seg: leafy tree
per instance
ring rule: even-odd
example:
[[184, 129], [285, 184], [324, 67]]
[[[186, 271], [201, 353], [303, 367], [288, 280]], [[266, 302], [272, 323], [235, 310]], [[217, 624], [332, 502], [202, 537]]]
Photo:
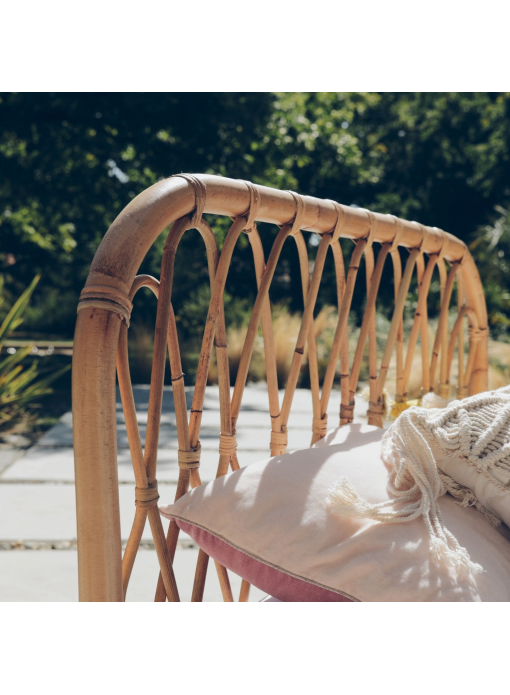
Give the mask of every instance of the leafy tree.
[[94, 252], [112, 221], [132, 198], [159, 179], [180, 171], [200, 171], [247, 178], [254, 164], [246, 159], [258, 127], [270, 116], [271, 94], [187, 94], [2, 94], [0, 105], [0, 235], [0, 269], [6, 278], [6, 289], [13, 298], [37, 271], [44, 277], [36, 309], [27, 312], [27, 321], [32, 329], [57, 332], [72, 335], [78, 293], [84, 283]]
[[490, 310], [490, 329], [494, 337], [499, 337], [508, 334], [510, 326], [510, 288], [508, 279], [510, 275], [510, 210], [496, 205], [495, 214], [497, 215], [494, 222], [480, 228], [474, 240], [471, 244], [484, 285], [486, 300]]
[[[95, 251], [109, 224], [132, 197], [159, 179], [180, 171], [202, 171], [294, 190], [398, 215], [442, 227], [473, 245], [477, 254], [487, 247], [476, 245], [485, 228], [497, 222], [496, 206], [510, 207], [510, 93], [313, 93], [109, 94], [2, 94], [0, 104], [0, 268], [12, 301], [37, 271], [43, 273], [43, 280], [25, 317], [28, 329], [72, 336], [77, 298]], [[179, 264], [175, 298], [177, 310], [186, 304], [187, 311], [178, 315], [180, 328], [186, 335], [195, 336], [207, 303], [205, 253], [197, 234], [189, 233], [182, 241], [186, 264]], [[249, 247], [243, 239], [236, 250], [227, 285], [226, 306], [234, 317], [253, 299], [255, 284]], [[291, 244], [287, 244], [277, 273], [272, 298], [278, 300], [289, 297], [292, 311], [302, 307], [297, 255]], [[508, 284], [505, 273], [488, 272], [484, 279], [493, 325], [505, 331], [508, 310], [502, 300]], [[334, 303], [333, 269], [329, 263], [318, 303]], [[161, 243], [156, 243], [143, 268], [158, 274]], [[276, 230], [264, 229], [263, 239], [267, 250]], [[390, 306], [391, 282], [383, 282], [383, 297]], [[506, 264], [506, 247], [500, 247], [497, 263]], [[217, 230], [221, 241], [227, 227], [222, 221]], [[146, 312], [154, 312], [152, 300], [146, 299]]]
[[[272, 184], [384, 212], [388, 212], [447, 230], [472, 245], [477, 241], [480, 226], [493, 223], [495, 206], [509, 207], [510, 198], [510, 93], [289, 93], [278, 95], [266, 134], [257, 147], [266, 150]], [[495, 300], [503, 294], [493, 275], [489, 273], [482, 278], [487, 290], [489, 312], [510, 313]], [[334, 282], [330, 265], [326, 278], [330, 293], [322, 295], [324, 301], [334, 302]], [[383, 281], [382, 306], [391, 296], [391, 284]], [[508, 286], [507, 276], [499, 274], [499, 281], [506, 290]], [[361, 306], [361, 292], [353, 305]]]

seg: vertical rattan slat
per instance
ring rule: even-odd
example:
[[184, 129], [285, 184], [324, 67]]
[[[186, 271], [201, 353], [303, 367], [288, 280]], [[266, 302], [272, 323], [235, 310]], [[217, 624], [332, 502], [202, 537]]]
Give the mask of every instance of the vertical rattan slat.
[[[280, 432], [281, 428], [278, 383], [272, 322], [270, 302], [267, 296], [262, 308], [261, 320], [264, 345], [264, 352], [269, 403], [269, 413], [272, 431], [276, 432]], [[248, 236], [251, 246], [253, 254], [257, 284], [257, 288], [259, 291], [262, 276], [266, 267], [261, 239], [256, 226], [251, 231]]]
[[[203, 237], [206, 247], [212, 293], [207, 324], [208, 329], [204, 333], [203, 346], [201, 354], [202, 360], [199, 366], [190, 419], [194, 426], [191, 435], [187, 419], [187, 408], [175, 321], [170, 323], [168, 340], [174, 395], [174, 401], [179, 438], [179, 452], [180, 480], [184, 484], [178, 487], [178, 492], [186, 490], [188, 477], [193, 487], [201, 484], [198, 468], [200, 457], [200, 444], [199, 439], [200, 423], [205, 387], [212, 347], [212, 339], [216, 335], [216, 349], [220, 387], [220, 404], [221, 426], [219, 461], [217, 475], [221, 476], [227, 472], [232, 453], [221, 449], [221, 443], [232, 436], [232, 423], [230, 415], [230, 391], [228, 386], [229, 370], [222, 296], [232, 252], [245, 220], [241, 218], [234, 222], [225, 241], [224, 249], [227, 259], [222, 263], [220, 276], [217, 246], [213, 232], [203, 220], [197, 218], [192, 221]], [[202, 595], [207, 572], [208, 560], [204, 553], [200, 553], [198, 562], [193, 594], [193, 600]], [[233, 599], [227, 572], [221, 565], [215, 563], [224, 599], [228, 601]], [[171, 232], [168, 248], [172, 248], [172, 273], [178, 243], [182, 237], [180, 225], [175, 233]], [[174, 554], [178, 535], [178, 529], [175, 524], [171, 524], [167, 538], [168, 549]], [[161, 574], [156, 592], [156, 601], [164, 600]], [[192, 444], [192, 434], [196, 442]]]
[[[405, 302], [409, 288], [416, 261], [420, 254], [420, 249], [413, 249], [408, 257], [403, 276], [399, 286], [399, 289], [388, 336], [382, 359], [381, 366], [378, 378], [376, 391], [378, 401], [382, 400], [381, 399], [390, 363], [391, 357], [402, 321]], [[403, 397], [406, 398], [405, 387], [405, 374], [404, 376], [404, 390]]]
[[[341, 404], [348, 404], [349, 400], [349, 343], [347, 330], [341, 339], [340, 350], [340, 380]], [[346, 290], [346, 280], [342, 249], [338, 240], [331, 245], [334, 258], [337, 289], [337, 303], [338, 313], [340, 311]], [[323, 400], [321, 394], [321, 419], [324, 421], [327, 417], [327, 405], [325, 411]], [[339, 425], [346, 424], [346, 419], [342, 417], [339, 411]]]
[[269, 289], [284, 242], [292, 229], [292, 225], [285, 224], [281, 229], [274, 242], [262, 277], [259, 286], [247, 331], [240, 360], [232, 398], [232, 421], [236, 423], [240, 412], [242, 397], [248, 374], [249, 365], [251, 360], [256, 334], [260, 320], [263, 307], [267, 299]]
[[[464, 323], [462, 319], [459, 326], [458, 339], [458, 377], [457, 398], [462, 399], [466, 394], [465, 390], [464, 371], [464, 348], [465, 344], [464, 337]], [[459, 316], [465, 307], [465, 301], [464, 282], [462, 274], [459, 274], [457, 278], [457, 309]]]
[[[376, 234], [377, 226], [377, 219], [375, 215], [369, 211], [366, 211], [370, 220], [369, 232], [365, 249], [366, 286], [367, 302], [365, 313], [368, 311], [367, 323], [368, 329], [368, 366], [369, 388], [369, 406], [367, 414], [370, 420], [372, 416], [370, 415], [371, 405], [375, 400], [375, 390], [377, 375], [377, 350], [376, 327], [375, 300], [377, 295], [377, 290], [373, 298], [369, 296], [373, 285], [374, 268], [375, 264], [374, 260], [373, 241]], [[350, 387], [350, 404], [355, 402], [354, 394], [351, 388], [351, 383], [354, 381], [351, 370]], [[356, 384], [358, 380], [358, 376], [356, 376]]]
[[418, 301], [409, 338], [403, 377], [403, 388], [402, 395], [407, 398], [407, 391], [412, 368], [413, 359], [418, 338], [421, 331], [422, 347], [422, 357], [423, 355], [423, 345], [426, 345], [426, 358], [424, 362], [423, 377], [423, 389], [427, 392], [430, 388], [428, 345], [428, 340], [424, 343], [424, 337], [428, 332], [428, 321], [427, 324], [427, 331], [423, 331], [423, 317], [426, 311], [426, 304], [434, 269], [437, 262], [437, 255], [431, 255], [429, 259], [426, 267], [419, 281]]
[[[394, 221], [395, 227], [395, 232], [390, 251], [393, 270], [394, 294], [394, 301], [396, 306], [402, 279], [402, 265], [399, 247], [403, 232], [403, 226], [401, 221], [397, 217], [391, 216]], [[403, 321], [401, 321], [397, 329], [396, 338], [396, 372], [395, 395], [395, 401], [400, 403], [403, 399], [404, 387], [403, 375], [404, 365], [404, 338]], [[378, 400], [382, 400], [382, 389], [379, 393], [379, 380], [378, 382], [378, 388], [376, 392]]]
[[[306, 320], [308, 327], [308, 334], [305, 339], [308, 349], [308, 361], [310, 376], [310, 384], [314, 423], [320, 416], [320, 392], [315, 335], [313, 324], [313, 306], [310, 315], [307, 310], [310, 286], [309, 263], [307, 245], [301, 232], [293, 235], [297, 246], [300, 263], [304, 309], [302, 322]], [[290, 385], [294, 382], [294, 377], [299, 374], [303, 354], [295, 351], [291, 365], [291, 374], [294, 364], [297, 369], [296, 373], [289, 377], [282, 407], [282, 418], [284, 413], [288, 421], [287, 408], [290, 415], [290, 407], [295, 386]], [[318, 288], [322, 274], [324, 259], [319, 259], [320, 267], [320, 272], [313, 274], [318, 278], [313, 305], [315, 305]], [[305, 350], [304, 342], [301, 349]], [[329, 235], [323, 235], [323, 239]], [[287, 403], [284, 401], [287, 396]], [[283, 424], [287, 426], [287, 421]], [[297, 378], [295, 384], [297, 385]]]
[[[166, 595], [170, 601], [179, 601], [179, 596], [172, 565], [165, 541], [161, 519], [156, 505], [159, 498], [155, 477], [149, 477], [144, 459], [138, 427], [129, 371], [127, 344], [127, 327], [125, 323], [121, 328], [117, 358], [117, 370], [120, 390], [136, 482], [135, 495], [136, 508], [134, 521], [122, 563], [123, 593], [125, 598], [131, 573], [146, 521], [148, 516], [161, 570], [162, 583]], [[159, 299], [159, 282], [150, 276], [143, 276], [135, 282], [130, 294], [131, 302], [139, 287], [148, 286]], [[172, 326], [173, 316], [170, 306], [169, 323]]]
[[281, 418], [282, 428], [287, 428], [293, 397], [297, 384], [300, 369], [307, 339], [309, 348], [309, 359], [311, 370], [313, 365], [313, 375], [311, 372], [313, 412], [315, 420], [320, 419], [320, 399], [316, 353], [312, 351], [312, 344], [315, 348], [315, 333], [313, 329], [313, 315], [327, 252], [332, 238], [328, 233], [322, 236], [318, 250], [311, 282], [303, 283], [303, 290], [307, 289], [304, 312], [294, 352], [282, 406]]
[[443, 297], [436, 335], [434, 343], [430, 368], [430, 383], [434, 384], [435, 382], [438, 358], [442, 352], [442, 358], [440, 368], [440, 378], [438, 388], [439, 397], [448, 398], [449, 392], [449, 384], [446, 383], [447, 347], [448, 312], [452, 295], [455, 278], [460, 265], [459, 263], [454, 263], [449, 272], [444, 292]]
[[[372, 335], [375, 327], [374, 323], [375, 317], [375, 304], [385, 262], [391, 246], [389, 243], [383, 245], [380, 250], [375, 268], [370, 275], [370, 282], [367, 295], [367, 300], [350, 377], [350, 403], [354, 402], [366, 339]], [[376, 390], [377, 368], [377, 363], [372, 365], [369, 359], [370, 401], [368, 416], [368, 422], [382, 427], [382, 406], [377, 400]], [[373, 349], [369, 341], [369, 358], [372, 353]]]
[[[398, 401], [403, 398], [404, 390], [403, 372], [404, 368], [404, 340], [403, 321], [401, 321], [397, 329], [396, 342], [396, 375], [395, 398]], [[402, 267], [401, 260], [397, 245], [390, 253], [393, 267], [394, 287], [394, 300], [396, 304], [402, 279]]]
[[[347, 277], [345, 290], [339, 312], [339, 316], [334, 338], [331, 353], [328, 362], [321, 395], [321, 404], [322, 414], [327, 413], [327, 409], [334, 381], [338, 360], [342, 346], [348, 338], [347, 330], [348, 328], [348, 319], [358, 271], [361, 258], [367, 243], [366, 239], [362, 239], [357, 242], [351, 257]], [[344, 400], [345, 389], [342, 389], [342, 398], [340, 414], [340, 419], [343, 420], [342, 425], [352, 421], [354, 404], [351, 405], [349, 400], [346, 404]], [[348, 371], [348, 363], [346, 366]]]

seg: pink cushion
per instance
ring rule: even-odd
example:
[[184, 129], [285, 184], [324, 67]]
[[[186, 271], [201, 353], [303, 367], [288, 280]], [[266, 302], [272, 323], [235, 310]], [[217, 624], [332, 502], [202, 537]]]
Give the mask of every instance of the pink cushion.
[[342, 475], [349, 479], [362, 498], [373, 504], [388, 500], [386, 468], [380, 458], [381, 430], [367, 425], [353, 424], [332, 431], [312, 448], [259, 462], [192, 490], [172, 505], [161, 509], [164, 516], [173, 518], [214, 558], [272, 596], [287, 601], [343, 601], [347, 599], [366, 601], [510, 601], [510, 542], [475, 509], [459, 507], [449, 495], [441, 498], [439, 504], [446, 526], [467, 550], [472, 560], [482, 565], [484, 572], [472, 578], [456, 576], [446, 565], [436, 565], [430, 553], [428, 532], [421, 517], [409, 523], [385, 524], [368, 519], [334, 516], [326, 505], [328, 490]]
[[233, 547], [205, 530], [177, 518], [177, 525], [186, 533], [211, 557], [223, 566], [239, 575], [251, 584], [282, 602], [349, 602], [353, 599], [298, 577], [292, 576], [276, 568], [262, 562]]

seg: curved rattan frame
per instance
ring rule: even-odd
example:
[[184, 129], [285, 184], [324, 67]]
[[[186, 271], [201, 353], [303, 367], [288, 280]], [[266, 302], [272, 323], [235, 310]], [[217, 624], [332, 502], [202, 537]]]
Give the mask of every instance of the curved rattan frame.
[[[218, 476], [237, 466], [235, 428], [256, 330], [261, 322], [263, 330], [272, 431], [271, 454], [285, 452], [287, 422], [306, 343], [308, 347], [314, 410], [312, 442], [322, 438], [326, 430], [326, 411], [337, 364], [340, 359], [342, 401], [340, 424], [352, 420], [353, 400], [366, 341], [369, 345], [370, 404], [369, 422], [381, 425], [381, 393], [393, 350], [397, 352], [397, 400], [405, 400], [414, 348], [421, 333], [424, 391], [430, 390], [438, 380], [439, 395], [447, 395], [450, 369], [456, 342], [459, 346], [459, 397], [487, 389], [487, 317], [483, 290], [474, 261], [464, 243], [441, 230], [329, 201], [215, 176], [174, 176], [152, 186], [131, 202], [115, 220], [96, 252], [79, 305], [73, 354], [73, 413], [76, 483], [80, 600], [122, 601], [145, 522], [149, 518], [161, 569], [156, 600], [179, 600], [172, 568], [178, 530], [171, 524], [165, 540], [157, 507], [156, 459], [165, 360], [168, 348], [171, 362], [179, 446], [180, 472], [177, 495], [200, 483], [199, 456], [200, 408], [193, 410], [188, 423], [175, 322], [170, 298], [175, 254], [181, 235], [192, 226], [199, 230], [206, 245], [212, 293], [194, 399], [200, 405], [214, 339], [217, 354], [222, 420]], [[282, 245], [289, 236], [294, 236], [300, 256], [305, 309], [281, 411], [271, 347], [271, 317], [267, 292]], [[259, 288], [231, 403], [228, 385], [228, 360], [222, 294], [234, 244], [243, 230], [249, 233]], [[145, 453], [141, 447], [131, 390], [127, 354], [127, 329], [134, 296], [141, 286], [148, 286], [159, 296], [149, 414]], [[339, 310], [337, 331], [321, 394], [314, 362], [313, 313], [325, 258], [330, 247], [335, 261]], [[115, 387], [117, 370], [136, 479], [136, 516], [128, 544], [122, 560], [118, 494]], [[395, 309], [384, 355], [378, 372], [375, 345], [375, 304], [383, 267], [390, 256], [395, 276]], [[347, 321], [357, 272], [362, 256], [367, 264], [367, 302], [354, 361], [349, 371], [346, 337]], [[439, 270], [442, 306], [431, 358], [427, 341], [427, 296], [435, 266]], [[164, 250], [160, 280], [135, 274], [153, 242], [173, 222]], [[418, 304], [405, 359], [402, 326], [402, 314], [412, 275], [416, 272], [419, 286]], [[219, 256], [212, 230], [202, 218], [203, 212], [230, 216], [234, 221]], [[266, 264], [254, 219], [282, 226]], [[308, 274], [307, 253], [301, 230], [320, 233], [321, 239], [311, 280]], [[201, 601], [208, 558], [200, 552], [193, 597]], [[458, 319], [448, 336], [448, 312], [454, 281], [458, 282]], [[355, 245], [346, 277], [338, 239], [351, 238]], [[468, 318], [471, 346], [465, 370], [462, 321]], [[232, 600], [226, 571], [216, 565], [225, 600]], [[405, 246], [411, 251], [403, 272], [397, 246]], [[375, 261], [372, 245], [375, 241], [382, 245]], [[241, 601], [247, 598], [248, 586], [243, 582]], [[452, 266], [447, 274], [445, 260]]]

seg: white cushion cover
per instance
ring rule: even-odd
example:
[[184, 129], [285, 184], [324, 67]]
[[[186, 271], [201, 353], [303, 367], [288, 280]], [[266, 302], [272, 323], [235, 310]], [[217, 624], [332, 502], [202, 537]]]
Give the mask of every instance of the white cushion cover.
[[429, 549], [429, 536], [422, 518], [403, 524], [380, 523], [372, 520], [336, 516], [326, 507], [327, 490], [342, 476], [346, 476], [362, 497], [371, 503], [387, 500], [387, 470], [380, 457], [382, 430], [368, 425], [352, 424], [329, 432], [326, 437], [311, 448], [258, 462], [193, 490], [162, 512], [202, 528], [241, 551], [286, 573], [314, 582], [362, 601], [510, 601], [510, 541], [473, 508], [461, 507], [447, 494], [439, 503], [446, 526], [468, 552], [472, 560], [482, 565], [485, 571], [472, 577], [458, 577], [445, 564], [434, 564]]

